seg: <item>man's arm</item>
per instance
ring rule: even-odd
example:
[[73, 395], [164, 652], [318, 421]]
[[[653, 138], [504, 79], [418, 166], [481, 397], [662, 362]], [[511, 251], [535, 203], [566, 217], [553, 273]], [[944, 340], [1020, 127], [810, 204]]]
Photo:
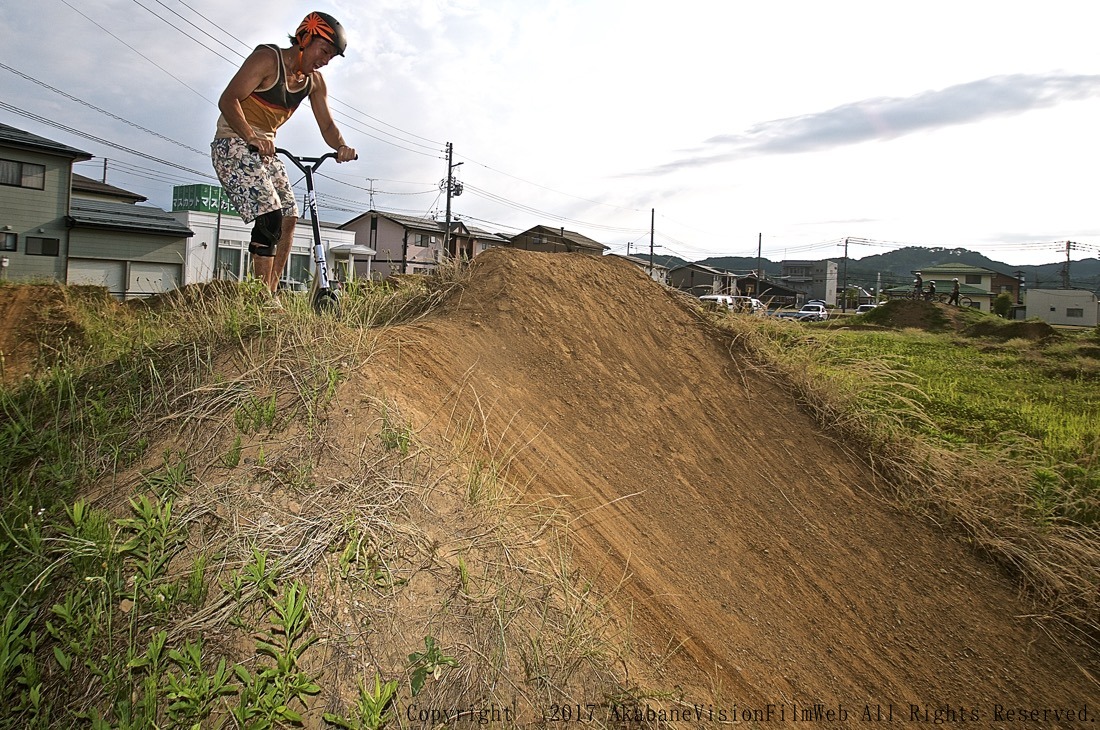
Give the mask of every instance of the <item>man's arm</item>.
[[313, 72], [313, 86], [309, 97], [311, 106], [320, 131], [325, 142], [337, 152], [336, 162], [344, 162], [356, 159], [356, 153], [354, 149], [346, 145], [342, 136], [332, 117], [327, 101], [327, 88], [320, 72]]
[[230, 127], [246, 142], [259, 148], [261, 154], [270, 156], [275, 154], [274, 141], [257, 135], [245, 119], [241, 103], [257, 89], [269, 86], [277, 73], [277, 60], [270, 49], [257, 49], [247, 58], [228, 84], [219, 99], [218, 106]]

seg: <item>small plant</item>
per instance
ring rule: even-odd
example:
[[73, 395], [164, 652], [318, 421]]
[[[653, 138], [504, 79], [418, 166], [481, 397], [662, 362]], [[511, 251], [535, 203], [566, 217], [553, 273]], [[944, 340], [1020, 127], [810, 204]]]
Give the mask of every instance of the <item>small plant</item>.
[[434, 637], [424, 636], [425, 652], [414, 652], [409, 655], [410, 673], [410, 687], [413, 696], [417, 696], [422, 689], [428, 676], [438, 680], [445, 668], [459, 666], [458, 662], [454, 657], [443, 654]]
[[169, 650], [168, 657], [179, 671], [167, 674], [168, 689], [165, 695], [168, 701], [167, 714], [170, 719], [182, 727], [199, 727], [210, 715], [220, 697], [236, 694], [238, 689], [229, 683], [231, 676], [223, 657], [212, 673], [202, 665], [202, 643], [200, 639], [194, 642], [187, 641], [180, 650]]
[[174, 586], [156, 584], [175, 554], [182, 548], [184, 535], [181, 530], [172, 523], [173, 502], [170, 498], [158, 503], [143, 495], [130, 501], [130, 507], [137, 517], [118, 519], [117, 524], [131, 537], [118, 548], [119, 552], [132, 558], [136, 564], [135, 591], [139, 596], [154, 602], [158, 608], [167, 609], [178, 591]]
[[380, 434], [380, 439], [383, 447], [388, 451], [398, 451], [403, 457], [408, 455], [412, 435], [411, 430], [408, 426], [398, 427], [391, 421], [388, 410], [384, 410], [382, 418], [382, 428]]
[[181, 453], [175, 463], [172, 462], [172, 454], [171, 450], [166, 450], [163, 455], [164, 466], [161, 470], [143, 475], [143, 479], [148, 487], [155, 493], [159, 495], [173, 495], [178, 494], [180, 488], [190, 484], [193, 480], [188, 470], [185, 458]]
[[458, 562], [458, 573], [461, 592], [465, 594], [469, 594], [469, 585], [470, 579], [468, 567], [463, 557], [459, 555]]
[[394, 718], [391, 708], [396, 695], [398, 684], [397, 680], [390, 680], [383, 683], [379, 674], [375, 672], [373, 689], [368, 690], [360, 681], [358, 702], [354, 706], [350, 717], [339, 716], [332, 713], [324, 713], [323, 718], [327, 723], [349, 730], [380, 730], [390, 723]]
[[256, 433], [262, 429], [266, 428], [270, 430], [274, 427], [277, 411], [276, 395], [274, 393], [267, 398], [260, 398], [250, 394], [248, 399], [237, 408], [234, 414], [234, 423], [242, 433], [251, 434]]
[[232, 446], [222, 457], [222, 464], [228, 468], [234, 468], [240, 464], [242, 451], [242, 440], [240, 435], [237, 435]]
[[312, 621], [305, 606], [306, 590], [302, 583], [295, 581], [288, 586], [282, 599], [273, 601], [272, 627], [256, 642], [257, 652], [274, 660], [274, 665], [261, 668], [254, 676], [241, 665], [235, 665], [234, 671], [241, 683], [240, 702], [231, 712], [240, 725], [247, 727], [273, 727], [281, 723], [302, 724], [302, 715], [290, 706], [295, 702], [303, 703], [305, 696], [318, 694], [320, 688], [311, 677], [299, 669], [299, 661], [303, 653], [318, 640], [318, 636], [307, 633]]

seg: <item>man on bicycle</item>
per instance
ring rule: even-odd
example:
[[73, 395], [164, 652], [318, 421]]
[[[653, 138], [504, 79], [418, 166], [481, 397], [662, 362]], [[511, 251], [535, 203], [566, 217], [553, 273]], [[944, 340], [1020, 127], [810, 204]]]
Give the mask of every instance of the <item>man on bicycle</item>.
[[923, 279], [921, 274], [919, 271], [915, 273], [913, 298], [918, 300], [923, 298]]
[[229, 199], [246, 223], [255, 222], [249, 247], [255, 274], [274, 296], [290, 255], [294, 232], [299, 213], [283, 162], [275, 156], [275, 134], [307, 96], [324, 141], [337, 152], [337, 163], [356, 159], [356, 150], [346, 145], [327, 105], [327, 87], [319, 70], [347, 49], [346, 33], [338, 21], [326, 13], [312, 12], [302, 20], [286, 49], [273, 44], [259, 45], [245, 60], [219, 98], [220, 115], [211, 149], [213, 165]]

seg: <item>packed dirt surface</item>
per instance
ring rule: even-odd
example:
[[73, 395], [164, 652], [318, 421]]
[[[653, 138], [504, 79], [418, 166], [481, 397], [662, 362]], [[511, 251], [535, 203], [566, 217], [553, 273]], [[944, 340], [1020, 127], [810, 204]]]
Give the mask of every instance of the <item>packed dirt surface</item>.
[[0, 363], [4, 364], [0, 370], [0, 384], [13, 384], [31, 372], [38, 352], [37, 335], [52, 301], [56, 296], [59, 287], [49, 285], [33, 286], [0, 286]]
[[500, 442], [494, 453], [527, 502], [551, 502], [564, 509], [582, 571], [600, 588], [631, 633], [628, 677], [653, 691], [641, 708], [667, 712], [697, 704], [705, 725], [744, 718], [841, 726], [892, 718], [893, 722], [964, 722], [977, 727], [1089, 727], [1100, 714], [1100, 660], [1041, 616], [1010, 577], [972, 552], [958, 537], [883, 500], [873, 471], [856, 455], [825, 437], [782, 385], [698, 317], [682, 299], [662, 289], [629, 263], [574, 254], [556, 255], [493, 249], [475, 258], [466, 285], [420, 323], [393, 328], [381, 339], [380, 352], [346, 385], [353, 392], [384, 392], [424, 440], [445, 439], [469, 423]]

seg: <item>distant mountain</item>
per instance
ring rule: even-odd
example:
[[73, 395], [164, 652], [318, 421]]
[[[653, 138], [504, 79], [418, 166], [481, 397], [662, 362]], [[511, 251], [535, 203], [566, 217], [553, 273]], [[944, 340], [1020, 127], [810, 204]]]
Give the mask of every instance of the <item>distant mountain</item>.
[[[961, 248], [923, 247], [910, 246], [858, 259], [849, 259], [847, 263], [847, 279], [850, 285], [857, 285], [869, 288], [874, 287], [880, 278], [883, 287], [910, 283], [914, 271], [942, 264], [965, 264], [985, 268], [1011, 276], [1023, 276], [1028, 288], [1054, 288], [1062, 286], [1065, 261], [1039, 265], [1014, 266], [991, 259], [980, 253]], [[695, 263], [734, 272], [749, 271], [761, 267], [769, 277], [781, 276], [781, 263], [764, 258], [732, 257], [708, 257]], [[1091, 258], [1069, 262], [1069, 285], [1074, 288], [1082, 288], [1100, 292], [1100, 259]], [[673, 267], [690, 263], [675, 256], [661, 258], [661, 263]], [[843, 257], [830, 257], [838, 266], [838, 277], [845, 276]]]

